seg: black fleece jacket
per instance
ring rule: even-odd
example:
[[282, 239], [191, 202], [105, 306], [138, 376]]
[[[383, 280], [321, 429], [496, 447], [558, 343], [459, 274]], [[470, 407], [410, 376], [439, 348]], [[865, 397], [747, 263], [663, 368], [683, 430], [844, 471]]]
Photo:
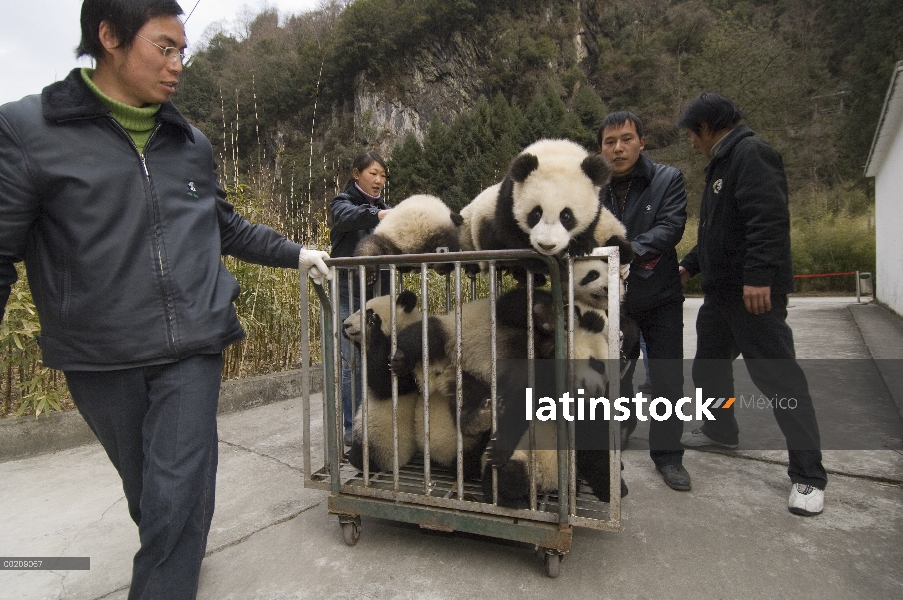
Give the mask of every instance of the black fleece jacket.
[[706, 184], [704, 188], [696, 246], [680, 263], [692, 275], [702, 273], [702, 290], [707, 294], [728, 299], [741, 299], [744, 285], [763, 287], [770, 286], [772, 294], [786, 294], [793, 291], [794, 285], [790, 243], [790, 223], [787, 182], [780, 153], [759, 138], [747, 125], [739, 125], [722, 139], [706, 168]]
[[654, 308], [681, 296], [682, 292], [677, 263], [676, 247], [683, 235], [686, 218], [686, 194], [682, 174], [679, 169], [655, 163], [643, 154], [639, 158], [630, 176], [630, 184], [622, 215], [610, 185], [601, 191], [604, 206], [616, 216], [626, 226], [628, 238], [637, 257], [631, 265], [627, 285], [625, 307], [628, 312], [637, 312]]
[[331, 254], [332, 258], [351, 257], [359, 240], [372, 233], [379, 221], [378, 212], [389, 207], [381, 201], [376, 201], [372, 206], [364, 195], [352, 182], [330, 202], [330, 233], [332, 250]]
[[171, 103], [164, 103], [156, 115], [157, 125], [142, 153], [83, 80], [77, 68], [66, 79], [48, 86], [43, 92], [0, 107], [0, 317], [17, 274], [14, 263], [24, 260], [41, 327], [40, 343], [44, 365], [63, 370], [102, 370], [162, 364], [200, 353], [216, 353], [245, 336], [232, 304], [240, 288], [219, 258], [225, 254], [262, 265], [297, 268], [301, 247], [263, 225], [253, 225], [235, 212], [217, 181], [212, 146], [199, 130], [191, 126]]

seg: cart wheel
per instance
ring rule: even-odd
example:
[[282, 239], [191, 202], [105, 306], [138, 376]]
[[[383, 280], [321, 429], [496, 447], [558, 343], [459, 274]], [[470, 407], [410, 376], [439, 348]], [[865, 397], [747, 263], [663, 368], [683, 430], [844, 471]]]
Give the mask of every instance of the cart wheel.
[[544, 557], [546, 572], [547, 576], [551, 578], [557, 578], [560, 574], [561, 554], [558, 553], [552, 550], [547, 550]]
[[361, 526], [360, 517], [355, 517], [352, 519], [346, 520], [340, 520], [340, 524], [341, 524], [344, 542], [349, 546], [353, 546], [357, 544], [360, 538]]

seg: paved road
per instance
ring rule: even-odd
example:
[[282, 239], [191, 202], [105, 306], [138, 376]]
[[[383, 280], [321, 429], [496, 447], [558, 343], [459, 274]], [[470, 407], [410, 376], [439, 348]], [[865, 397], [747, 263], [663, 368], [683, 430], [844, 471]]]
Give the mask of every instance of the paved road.
[[[644, 450], [641, 431], [623, 456], [630, 493], [624, 500], [622, 533], [575, 530], [572, 551], [563, 562], [561, 578], [549, 580], [530, 547], [470, 535], [429, 533], [406, 525], [364, 517], [361, 542], [355, 547], [344, 546], [336, 519], [326, 514], [325, 493], [302, 488], [300, 449], [300, 401], [289, 400], [221, 417], [217, 507], [201, 577], [200, 599], [375, 598], [611, 598], [621, 600], [640, 598], [903, 598], [903, 456], [898, 449], [828, 450], [825, 463], [831, 473], [824, 514], [813, 518], [795, 517], [785, 509], [790, 486], [782, 451], [752, 449], [734, 453], [688, 452], [684, 461], [694, 478], [692, 492], [673, 492], [664, 485]], [[47, 572], [0, 571], [0, 598], [126, 598], [132, 556], [137, 547], [137, 529], [129, 520], [119, 480], [99, 446], [95, 445], [0, 464], [0, 556], [91, 556], [91, 571]], [[878, 305], [855, 306], [855, 298], [794, 298], [789, 311], [800, 359], [857, 359], [876, 366], [864, 383], [870, 394], [858, 396], [863, 415], [878, 406], [888, 435], [901, 430], [900, 415], [888, 390], [901, 390], [894, 358], [903, 357], [903, 324]], [[692, 357], [694, 318], [700, 301], [690, 299], [685, 309], [687, 355]], [[819, 414], [826, 427], [833, 420]]]

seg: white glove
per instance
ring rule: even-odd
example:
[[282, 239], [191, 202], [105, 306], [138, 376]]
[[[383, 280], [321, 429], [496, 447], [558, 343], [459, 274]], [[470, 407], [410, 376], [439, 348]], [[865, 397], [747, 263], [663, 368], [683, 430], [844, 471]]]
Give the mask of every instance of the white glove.
[[299, 257], [299, 270], [307, 269], [309, 277], [318, 285], [322, 285], [324, 279], [332, 279], [332, 273], [324, 261], [329, 258], [329, 254], [323, 251], [302, 248]]

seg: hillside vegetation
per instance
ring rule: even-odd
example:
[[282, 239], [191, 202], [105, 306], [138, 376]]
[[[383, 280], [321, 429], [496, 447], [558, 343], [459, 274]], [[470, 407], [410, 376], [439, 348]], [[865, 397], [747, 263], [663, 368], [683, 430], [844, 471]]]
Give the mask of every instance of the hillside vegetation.
[[[313, 178], [311, 201], [321, 203], [346, 176], [347, 157], [362, 146], [372, 145], [393, 158], [392, 191], [397, 200], [425, 184], [455, 206], [495, 180], [515, 151], [540, 137], [566, 135], [594, 149], [597, 121], [609, 111], [627, 107], [643, 117], [648, 126], [648, 148], [654, 156], [682, 167], [693, 185], [703, 165], [673, 124], [688, 100], [704, 90], [718, 90], [735, 99], [748, 114], [751, 127], [782, 151], [793, 190], [864, 184], [862, 172], [893, 64], [903, 56], [903, 8], [894, 0], [868, 0], [856, 4], [837, 0], [630, 0], [539, 0], [476, 2], [461, 0], [357, 0], [347, 5], [337, 1], [311, 13], [281, 18], [273, 9], [248, 18], [233, 31], [215, 34], [194, 57], [175, 101], [211, 138], [222, 142], [224, 161], [261, 159], [283, 177], [288, 167], [301, 189]], [[444, 65], [462, 57], [470, 69], [457, 75], [464, 94], [448, 112], [433, 110], [439, 101], [416, 89], [419, 80], [442, 88], [449, 72]], [[361, 109], [361, 99], [367, 95], [417, 114], [418, 122], [378, 128], [374, 112]], [[393, 151], [404, 143], [405, 167]], [[408, 133], [421, 144], [421, 159]]]

